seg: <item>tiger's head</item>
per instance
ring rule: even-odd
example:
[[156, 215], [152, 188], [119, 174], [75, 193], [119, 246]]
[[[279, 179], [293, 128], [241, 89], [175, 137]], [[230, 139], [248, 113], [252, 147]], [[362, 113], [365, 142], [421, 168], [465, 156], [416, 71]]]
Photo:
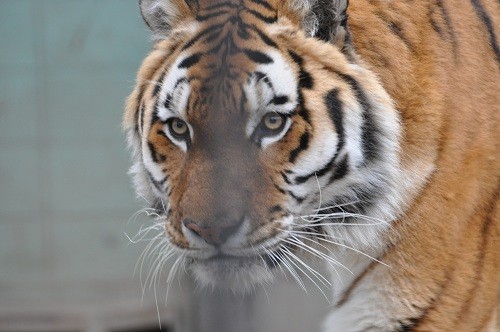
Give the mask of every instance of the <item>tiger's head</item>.
[[[139, 71], [136, 88], [128, 100], [124, 123], [133, 152], [132, 172], [137, 192], [148, 201], [161, 217], [169, 244], [187, 260], [194, 274], [203, 285], [222, 285], [238, 290], [250, 289], [254, 284], [272, 279], [272, 269], [304, 248], [312, 248], [316, 234], [334, 234], [340, 245], [345, 242], [368, 246], [376, 245], [382, 232], [397, 213], [398, 196], [395, 190], [399, 159], [398, 144], [400, 124], [390, 99], [375, 77], [356, 56], [350, 38], [346, 20], [347, 1], [312, 2], [305, 0], [282, 1], [272, 0], [142, 0], [141, 7], [143, 18], [154, 33], [155, 45]], [[359, 226], [360, 223], [373, 223], [370, 228]]]

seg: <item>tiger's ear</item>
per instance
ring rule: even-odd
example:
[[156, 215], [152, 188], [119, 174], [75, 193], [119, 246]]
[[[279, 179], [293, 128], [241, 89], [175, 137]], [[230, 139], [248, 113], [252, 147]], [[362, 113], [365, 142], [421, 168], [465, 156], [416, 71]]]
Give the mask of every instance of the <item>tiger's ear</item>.
[[353, 51], [352, 43], [348, 23], [348, 16], [347, 11], [350, 0], [293, 0], [288, 2], [289, 10], [295, 14], [301, 22], [302, 28], [312, 36], [325, 41], [330, 42], [340, 47], [340, 49], [348, 53]]
[[193, 17], [194, 13], [197, 9], [193, 0], [139, 0], [140, 11], [144, 21], [153, 33], [154, 39], [163, 39], [168, 36], [171, 30], [180, 22]]

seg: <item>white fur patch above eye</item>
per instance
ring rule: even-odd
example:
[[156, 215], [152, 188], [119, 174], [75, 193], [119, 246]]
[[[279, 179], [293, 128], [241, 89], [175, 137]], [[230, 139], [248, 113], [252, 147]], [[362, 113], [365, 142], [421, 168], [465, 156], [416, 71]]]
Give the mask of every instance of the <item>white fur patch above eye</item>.
[[161, 88], [158, 99], [157, 114], [163, 122], [164, 121], [173, 114], [177, 115], [185, 116], [185, 108], [190, 91], [187, 79], [187, 68], [179, 68], [179, 66], [184, 59], [188, 57], [188, 55], [178, 58], [168, 70], [163, 82], [157, 82], [157, 84], [161, 84]]
[[[179, 118], [185, 121], [189, 128], [191, 139], [193, 139], [193, 129], [187, 121], [187, 106], [191, 92], [189, 81], [187, 75], [187, 69], [179, 67], [184, 60], [191, 55], [187, 54], [178, 58], [169, 69], [162, 82], [157, 82], [157, 84], [161, 84], [161, 88], [157, 102], [157, 106], [154, 111], [159, 118], [164, 122], [171, 118]], [[171, 133], [168, 124], [163, 127], [163, 131], [168, 138], [183, 151], [186, 152], [188, 147], [186, 142], [176, 139]]]
[[[268, 113], [273, 112], [284, 114], [291, 114], [297, 106], [298, 102], [297, 79], [293, 70], [278, 52], [272, 51], [265, 54], [272, 59], [271, 63], [258, 65], [252, 77], [247, 84], [243, 87], [248, 101], [248, 105], [251, 110], [251, 114], [246, 126], [246, 134], [249, 138], [260, 123], [263, 116]], [[279, 135], [272, 137], [267, 137], [262, 140], [262, 148], [281, 139], [286, 133], [291, 125], [291, 120], [287, 118], [287, 123]]]
[[281, 54], [275, 51], [270, 51], [267, 55], [273, 59], [273, 63], [267, 64], [260, 64], [255, 71], [262, 72], [268, 78], [272, 85], [274, 96], [286, 96], [289, 100], [280, 106], [281, 109], [286, 109], [292, 111], [295, 107], [298, 100], [297, 83], [297, 79], [293, 70], [281, 55]]

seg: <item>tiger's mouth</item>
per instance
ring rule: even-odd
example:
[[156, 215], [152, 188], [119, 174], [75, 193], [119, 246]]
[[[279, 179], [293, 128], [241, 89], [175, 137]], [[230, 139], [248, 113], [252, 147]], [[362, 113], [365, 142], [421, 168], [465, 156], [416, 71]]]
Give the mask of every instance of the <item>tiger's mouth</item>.
[[274, 277], [274, 269], [279, 266], [279, 259], [275, 258], [280, 255], [280, 248], [273, 251], [269, 251], [263, 254], [257, 254], [242, 256], [238, 256], [225, 253], [219, 253], [207, 258], [189, 258], [189, 266], [196, 279], [202, 286], [215, 287], [225, 289], [229, 289], [236, 293], [245, 293], [253, 289], [257, 285], [272, 281]]
[[262, 255], [242, 256], [238, 256], [230, 255], [222, 253], [217, 254], [209, 258], [201, 259], [193, 258], [191, 263], [197, 264], [195, 263], [202, 264], [204, 263], [209, 264], [219, 264], [223, 266], [226, 264], [231, 264], [243, 266], [255, 261], [261, 262], [266, 266], [271, 269], [277, 267], [278, 263], [273, 257], [274, 252], [270, 252], [270, 253]]

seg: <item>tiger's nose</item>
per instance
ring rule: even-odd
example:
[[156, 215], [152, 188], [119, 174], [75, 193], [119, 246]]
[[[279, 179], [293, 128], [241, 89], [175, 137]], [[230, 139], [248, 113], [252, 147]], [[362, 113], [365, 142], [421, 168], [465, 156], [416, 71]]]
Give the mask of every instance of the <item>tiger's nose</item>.
[[223, 244], [234, 234], [238, 231], [243, 223], [244, 218], [228, 222], [224, 222], [208, 225], [204, 225], [204, 223], [199, 223], [190, 219], [186, 219], [183, 221], [183, 225], [194, 233], [195, 236], [199, 237], [209, 244], [215, 246], [219, 246]]

